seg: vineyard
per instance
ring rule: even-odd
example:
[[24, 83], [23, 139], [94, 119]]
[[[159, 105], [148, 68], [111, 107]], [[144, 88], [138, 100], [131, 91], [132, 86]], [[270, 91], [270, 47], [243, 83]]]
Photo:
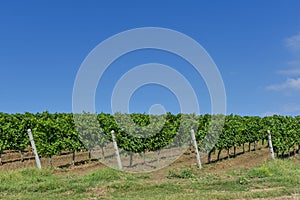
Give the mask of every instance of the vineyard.
[[[198, 116], [191, 114], [180, 114], [174, 115], [170, 113], [162, 115], [132, 114], [124, 114], [118, 113], [114, 115], [102, 113], [95, 115], [88, 113], [79, 114], [63, 113], [54, 113], [45, 112], [33, 114], [31, 113], [17, 114], [12, 114], [0, 113], [0, 164], [2, 164], [1, 157], [2, 152], [11, 150], [20, 152], [21, 160], [23, 159], [23, 152], [30, 148], [30, 142], [28, 137], [27, 130], [31, 128], [39, 155], [43, 157], [51, 158], [56, 155], [60, 155], [64, 152], [70, 152], [75, 156], [75, 152], [86, 151], [90, 152], [96, 147], [103, 150], [108, 143], [112, 140], [111, 135], [111, 130], [114, 130], [119, 148], [125, 151], [137, 153], [150, 152], [155, 152], [166, 146], [170, 145], [179, 134], [181, 137], [176, 139], [177, 143], [185, 142], [190, 139], [189, 134], [191, 129], [195, 130], [198, 145], [200, 150], [208, 153], [208, 162], [211, 162], [211, 154], [217, 151], [218, 159], [222, 150], [227, 150], [229, 156], [232, 152], [235, 157], [237, 147], [243, 148], [243, 152], [250, 151], [251, 145], [255, 150], [258, 142], [264, 143], [268, 138], [267, 130], [271, 131], [274, 150], [278, 156], [284, 156], [294, 153], [300, 153], [300, 116], [293, 117], [289, 116], [269, 116], [261, 118], [256, 116], [220, 115], [202, 115]], [[216, 143], [209, 142], [217, 138]], [[131, 120], [134, 122], [135, 126], [131, 125]], [[247, 144], [248, 149], [245, 149], [245, 144]], [[93, 123], [96, 119], [97, 123]]]

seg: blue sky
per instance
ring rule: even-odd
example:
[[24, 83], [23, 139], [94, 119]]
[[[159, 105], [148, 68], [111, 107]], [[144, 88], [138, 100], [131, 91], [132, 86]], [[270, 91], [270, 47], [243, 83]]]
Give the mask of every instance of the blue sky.
[[[202, 45], [210, 55], [218, 67], [224, 82], [227, 98], [227, 113], [233, 113], [243, 115], [258, 115], [262, 116], [276, 113], [284, 115], [300, 115], [300, 2], [295, 0], [285, 1], [235, 1], [188, 1], [180, 3], [173, 1], [0, 1], [0, 68], [1, 72], [0, 85], [0, 112], [16, 113], [31, 112], [41, 112], [47, 110], [51, 112], [71, 112], [73, 86], [77, 72], [86, 56], [101, 42], [117, 33], [130, 29], [144, 27], [162, 27], [172, 29], [186, 34]], [[110, 112], [110, 98], [114, 85], [121, 76], [133, 67], [139, 64], [154, 62], [163, 63], [173, 67], [190, 80], [198, 97], [201, 113], [211, 113], [209, 94], [202, 79], [189, 64], [177, 57], [168, 53], [154, 50], [146, 50], [124, 56], [116, 61], [108, 70], [99, 83], [96, 96], [96, 104], [97, 112]], [[174, 95], [166, 88], [156, 85], [147, 85], [138, 89], [130, 99], [130, 112], [147, 112], [152, 104], [163, 104], [166, 110], [175, 113], [181, 111]]]

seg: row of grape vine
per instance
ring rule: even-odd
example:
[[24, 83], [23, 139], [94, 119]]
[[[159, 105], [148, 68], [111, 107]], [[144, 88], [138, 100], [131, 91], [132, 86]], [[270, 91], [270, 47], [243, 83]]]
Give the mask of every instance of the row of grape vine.
[[226, 115], [210, 115], [208, 114], [197, 116], [193, 114], [178, 114], [176, 115], [169, 113], [163, 115], [131, 114], [125, 114], [117, 113], [114, 115], [102, 113], [96, 115], [88, 113], [77, 114], [65, 113], [51, 113], [47, 112], [32, 114], [34, 113], [14, 114], [0, 113], [0, 165], [1, 163], [1, 153], [5, 150], [18, 150], [21, 152], [30, 146], [27, 130], [32, 129], [38, 152], [42, 156], [51, 158], [54, 155], [59, 155], [63, 151], [73, 152], [84, 150], [91, 151], [94, 147], [99, 146], [103, 149], [111, 140], [110, 132], [114, 129], [118, 144], [122, 150], [138, 153], [149, 151], [156, 151], [168, 145], [179, 135], [181, 138], [176, 142], [184, 142], [188, 140], [190, 131], [193, 128], [196, 132], [196, 136], [200, 150], [209, 152], [209, 157], [211, 153], [217, 151], [219, 156], [222, 150], [227, 149], [229, 154], [229, 150], [233, 147], [235, 155], [237, 146], [243, 146], [243, 151], [246, 143], [255, 144], [259, 141], [265, 141], [267, 138], [267, 130], [271, 131], [274, 149], [274, 152], [284, 154], [293, 151], [300, 151], [300, 116], [280, 116], [276, 115], [264, 117], [252, 116]]

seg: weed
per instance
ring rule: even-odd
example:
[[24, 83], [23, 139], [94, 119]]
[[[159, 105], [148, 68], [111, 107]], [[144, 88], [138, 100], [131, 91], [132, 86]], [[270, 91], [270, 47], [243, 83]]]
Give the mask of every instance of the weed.
[[191, 169], [185, 169], [181, 171], [182, 172], [177, 173], [173, 171], [169, 171], [169, 176], [168, 174], [167, 178], [179, 178], [184, 179], [195, 178], [195, 176], [192, 171]]
[[250, 184], [250, 180], [245, 177], [246, 176], [243, 176], [239, 177], [239, 181], [238, 179], [239, 184], [244, 185], [248, 184], [249, 182]]

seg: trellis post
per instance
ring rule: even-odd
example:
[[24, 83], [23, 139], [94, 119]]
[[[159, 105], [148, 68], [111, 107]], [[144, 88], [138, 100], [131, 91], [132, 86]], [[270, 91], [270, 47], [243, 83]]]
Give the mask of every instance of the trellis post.
[[272, 142], [271, 137], [270, 130], [267, 130], [268, 136], [268, 140], [269, 148], [272, 160], [273, 159], [275, 158], [274, 153]]
[[118, 166], [121, 171], [122, 169], [122, 165], [120, 156], [119, 151], [116, 140], [114, 133], [114, 130], [111, 131], [111, 132], [114, 148], [117, 159]]
[[39, 157], [37, 151], [33, 137], [31, 129], [28, 129], [28, 133], [32, 148], [35, 158], [36, 162], [38, 168], [40, 169], [42, 168]]
[[194, 131], [194, 129], [192, 129], [191, 132], [192, 143], [194, 147], [196, 155], [197, 165], [200, 170], [202, 167], [201, 163], [200, 156], [198, 149], [198, 147]]

